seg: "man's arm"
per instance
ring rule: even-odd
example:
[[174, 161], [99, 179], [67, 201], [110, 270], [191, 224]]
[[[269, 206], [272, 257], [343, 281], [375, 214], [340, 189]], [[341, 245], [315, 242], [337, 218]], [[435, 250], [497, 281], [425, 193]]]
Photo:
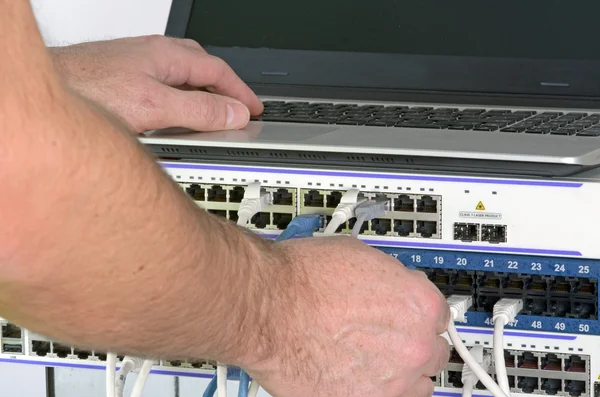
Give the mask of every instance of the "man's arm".
[[276, 248], [234, 226], [220, 221], [197, 208], [130, 136], [63, 88], [43, 45], [27, 0], [0, 0], [0, 46], [4, 55], [0, 65], [0, 179], [1, 193], [0, 254], [0, 314], [21, 325], [66, 341], [84, 341], [89, 347], [109, 348], [122, 354], [150, 354], [162, 357], [208, 357], [235, 363], [248, 346], [237, 345], [242, 329], [252, 340], [253, 330], [268, 325], [255, 308], [270, 309], [265, 293], [275, 287], [269, 275], [272, 270], [284, 271]]

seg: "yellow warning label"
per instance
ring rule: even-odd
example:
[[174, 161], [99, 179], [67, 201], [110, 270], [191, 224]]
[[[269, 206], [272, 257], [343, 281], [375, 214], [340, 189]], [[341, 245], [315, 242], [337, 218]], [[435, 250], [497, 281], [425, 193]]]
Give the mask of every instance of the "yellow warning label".
[[484, 211], [485, 209], [485, 207], [483, 203], [481, 202], [483, 201], [479, 201], [479, 202], [476, 207], [476, 210], [480, 211]]

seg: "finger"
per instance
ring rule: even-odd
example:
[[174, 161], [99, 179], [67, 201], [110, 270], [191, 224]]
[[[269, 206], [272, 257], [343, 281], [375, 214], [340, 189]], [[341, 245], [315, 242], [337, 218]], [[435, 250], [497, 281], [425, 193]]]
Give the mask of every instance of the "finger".
[[180, 86], [186, 84], [196, 87], [205, 87], [214, 93], [225, 96], [237, 99], [246, 105], [252, 115], [257, 115], [263, 112], [263, 104], [253, 91], [246, 85], [226, 62], [219, 58], [209, 55], [204, 52], [182, 46], [176, 46], [180, 51], [168, 55], [172, 59], [163, 82], [168, 85], [173, 86]]
[[428, 377], [421, 377], [410, 389], [405, 395], [408, 397], [432, 397], [434, 392], [434, 385], [432, 380]]
[[199, 43], [192, 39], [186, 39], [188, 38], [183, 39], [177, 38], [171, 38], [176, 44], [181, 45], [190, 49], [198, 50], [204, 53], [208, 53], [206, 51]]
[[250, 115], [248, 110], [245, 105], [238, 101], [230, 98], [201, 91], [183, 91], [170, 88], [164, 104], [165, 107], [161, 113], [162, 117], [160, 124], [165, 128], [174, 126], [188, 128], [199, 131], [215, 131], [240, 129], [246, 126], [249, 120]]
[[449, 361], [450, 357], [450, 348], [449, 344], [446, 339], [441, 336], [437, 336], [434, 342], [433, 351], [433, 357], [423, 370], [424, 370], [423, 374], [427, 376], [434, 376], [442, 372], [447, 365]]

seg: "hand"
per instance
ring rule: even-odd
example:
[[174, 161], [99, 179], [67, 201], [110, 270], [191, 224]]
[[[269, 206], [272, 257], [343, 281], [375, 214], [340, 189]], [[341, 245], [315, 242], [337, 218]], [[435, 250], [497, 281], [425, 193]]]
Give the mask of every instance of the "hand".
[[422, 272], [408, 270], [393, 258], [354, 239], [346, 237], [300, 239], [282, 243], [292, 268], [285, 286], [274, 293], [276, 301], [270, 317], [273, 328], [270, 335], [271, 357], [260, 363], [252, 364], [248, 371], [273, 396], [301, 397], [310, 396], [430, 397], [434, 391], [431, 378], [443, 370], [449, 359], [449, 345], [442, 336], [450, 319], [449, 309], [443, 296]]
[[263, 110], [263, 104], [252, 91], [223, 60], [210, 55], [195, 41], [157, 36], [147, 36], [81, 44], [74, 46], [50, 49], [59, 70], [65, 79], [68, 86], [83, 97], [93, 101], [121, 119], [131, 129], [138, 132], [174, 127], [182, 127], [202, 131], [209, 131], [244, 128], [248, 122], [250, 115], [259, 115]]

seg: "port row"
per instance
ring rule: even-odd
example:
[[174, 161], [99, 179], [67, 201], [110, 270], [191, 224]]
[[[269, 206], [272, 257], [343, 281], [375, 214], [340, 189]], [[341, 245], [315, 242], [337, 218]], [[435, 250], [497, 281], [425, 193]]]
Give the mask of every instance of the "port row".
[[426, 273], [428, 277], [440, 290], [446, 296], [454, 294], [473, 296], [473, 306], [470, 310], [474, 311], [491, 313], [495, 304], [502, 298], [523, 298], [524, 306], [520, 314], [540, 316], [598, 320], [598, 279], [586, 278], [500, 273], [447, 269], [429, 268], [418, 268]]

